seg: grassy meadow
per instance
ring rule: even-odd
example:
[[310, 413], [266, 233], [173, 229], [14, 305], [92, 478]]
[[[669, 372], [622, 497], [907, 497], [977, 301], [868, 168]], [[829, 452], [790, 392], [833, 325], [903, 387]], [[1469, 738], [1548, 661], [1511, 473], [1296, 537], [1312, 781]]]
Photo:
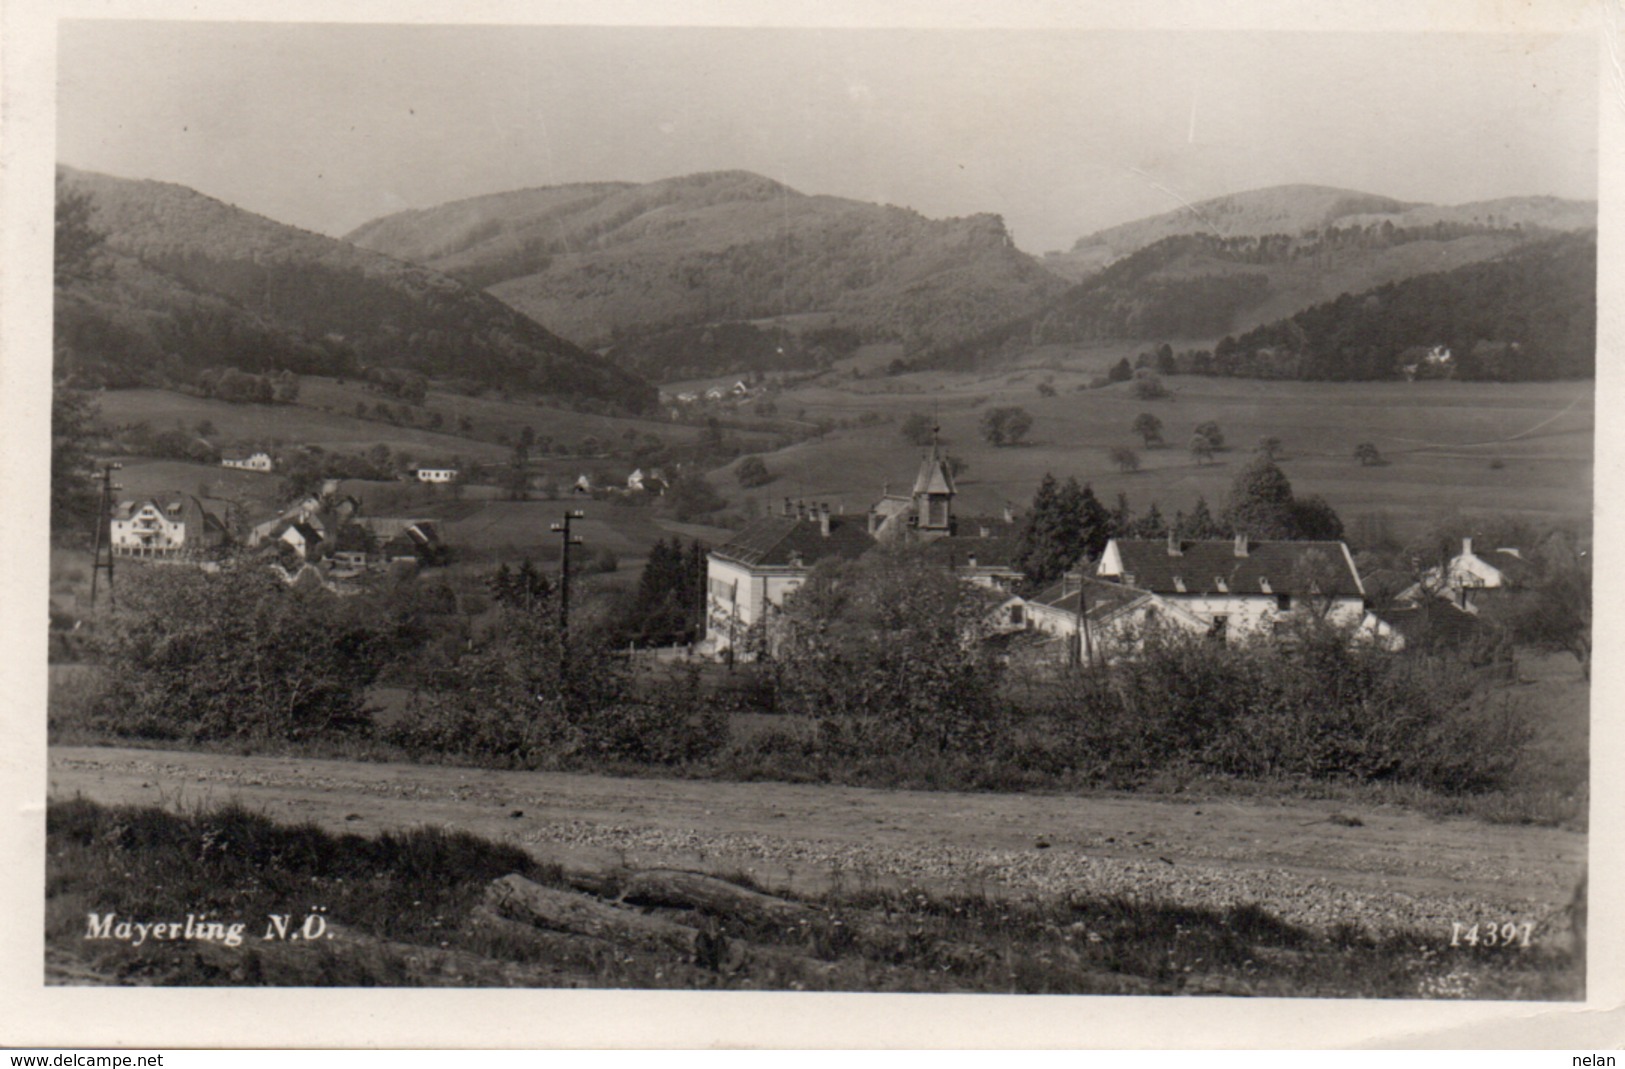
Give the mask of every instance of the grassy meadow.
[[[911, 410], [936, 415], [946, 450], [969, 463], [958, 483], [960, 513], [994, 512], [1006, 502], [1025, 507], [1045, 472], [1087, 480], [1108, 506], [1121, 491], [1140, 512], [1155, 500], [1166, 515], [1191, 506], [1199, 494], [1216, 508], [1260, 437], [1275, 436], [1282, 443], [1281, 465], [1299, 495], [1321, 494], [1349, 524], [1364, 515], [1383, 515], [1398, 537], [1419, 533], [1434, 517], [1452, 511], [1517, 514], [1545, 522], [1587, 515], [1591, 507], [1594, 384], [1587, 382], [1508, 384], [1464, 382], [1374, 383], [1279, 382], [1176, 376], [1165, 379], [1170, 397], [1150, 402], [1135, 398], [1128, 384], [1080, 390], [1106, 360], [1094, 359], [1081, 369], [1035, 352], [1028, 366], [995, 372], [918, 372], [890, 378], [843, 378], [835, 373], [783, 392], [779, 410], [848, 421], [853, 425], [765, 456], [776, 481], [747, 493], [765, 504], [790, 496], [843, 502], [849, 510], [867, 508], [886, 483], [896, 490], [912, 483], [921, 450], [900, 438], [899, 425]], [[978, 426], [985, 410], [1017, 404], [1034, 417], [1027, 442], [997, 449], [984, 442]], [[1216, 420], [1229, 448], [1202, 464], [1186, 448], [1195, 425]], [[1161, 419], [1166, 446], [1146, 448], [1130, 428], [1142, 411]], [[1126, 445], [1139, 453], [1140, 470], [1121, 472], [1108, 451]], [[1375, 443], [1385, 463], [1363, 468], [1352, 455], [1360, 442]], [[737, 505], [747, 496], [725, 472], [713, 481]], [[856, 425], [863, 413], [881, 413], [886, 422]], [[1046, 382], [1055, 395], [1039, 393]]]

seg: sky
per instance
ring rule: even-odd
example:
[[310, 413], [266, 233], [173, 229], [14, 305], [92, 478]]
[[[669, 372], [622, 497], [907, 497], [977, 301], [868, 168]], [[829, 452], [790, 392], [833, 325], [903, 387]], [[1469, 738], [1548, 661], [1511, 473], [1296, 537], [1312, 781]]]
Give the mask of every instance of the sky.
[[57, 158], [65, 164], [126, 177], [173, 181], [283, 222], [338, 236], [381, 214], [514, 189], [584, 181], [646, 181], [715, 169], [753, 170], [802, 191], [905, 206], [935, 218], [990, 212], [1002, 215], [1018, 246], [1033, 253], [1065, 248], [1092, 231], [1223, 194], [1287, 183], [1329, 185], [1416, 201], [1451, 204], [1520, 194], [1597, 198], [1597, 52], [1595, 38], [1482, 33], [1143, 32], [1071, 30], [677, 28], [582, 26], [440, 26], [64, 20], [58, 32]]

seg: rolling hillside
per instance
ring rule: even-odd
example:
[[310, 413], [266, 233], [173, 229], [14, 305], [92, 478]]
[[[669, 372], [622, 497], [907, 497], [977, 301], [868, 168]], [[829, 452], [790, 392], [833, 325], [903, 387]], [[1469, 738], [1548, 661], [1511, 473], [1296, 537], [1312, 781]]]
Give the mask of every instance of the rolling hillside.
[[185, 385], [206, 367], [232, 367], [243, 371], [348, 374], [368, 366], [395, 367], [433, 376], [451, 376], [634, 411], [651, 408], [656, 394], [644, 381], [603, 361], [500, 302], [445, 275], [266, 219], [174, 184], [121, 179], [62, 168], [58, 197], [88, 200], [88, 226], [103, 235], [90, 276], [66, 279], [57, 287], [56, 336], [61, 368], [85, 381], [114, 385]]
[[1154, 216], [1113, 227], [1079, 238], [1071, 250], [1046, 256], [1044, 266], [1072, 281], [1079, 281], [1132, 253], [1170, 237], [1199, 233], [1227, 239], [1283, 235], [1294, 238], [1330, 228], [1380, 226], [1385, 222], [1399, 228], [1432, 226], [1437, 223], [1570, 230], [1596, 227], [1596, 204], [1548, 197], [1510, 198], [1452, 206], [1410, 203], [1356, 191], [1311, 185], [1283, 185], [1209, 199]]
[[599, 346], [677, 328], [809, 313], [828, 313], [830, 326], [856, 331], [865, 340], [900, 340], [919, 347], [963, 338], [1035, 309], [1065, 287], [1034, 260], [1014, 247], [999, 216], [984, 215], [937, 221], [900, 208], [799, 193], [769, 179], [743, 172], [718, 172], [634, 185], [611, 183], [524, 190], [393, 215], [364, 225], [348, 237], [360, 246], [423, 264], [480, 287], [584, 344]]

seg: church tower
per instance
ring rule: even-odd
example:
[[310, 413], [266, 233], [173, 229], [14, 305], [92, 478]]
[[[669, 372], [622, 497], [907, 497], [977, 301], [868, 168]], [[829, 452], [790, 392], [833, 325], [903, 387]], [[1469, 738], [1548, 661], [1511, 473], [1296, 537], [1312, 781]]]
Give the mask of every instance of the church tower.
[[933, 434], [931, 453], [923, 460], [913, 488], [913, 498], [916, 532], [920, 537], [933, 538], [950, 534], [952, 525], [951, 501], [956, 492], [947, 463], [941, 455]]

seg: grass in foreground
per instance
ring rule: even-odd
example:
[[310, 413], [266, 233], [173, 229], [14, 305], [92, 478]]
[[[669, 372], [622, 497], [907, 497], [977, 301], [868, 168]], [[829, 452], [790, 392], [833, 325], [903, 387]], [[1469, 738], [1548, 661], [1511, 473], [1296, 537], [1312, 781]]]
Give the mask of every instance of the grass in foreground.
[[[280, 825], [238, 806], [178, 815], [153, 807], [106, 807], [78, 798], [48, 810], [47, 975], [51, 982], [173, 985], [476, 986], [1243, 995], [1329, 997], [1560, 999], [1581, 997], [1584, 971], [1577, 955], [1557, 946], [1507, 950], [1443, 947], [1417, 934], [1375, 939], [1354, 925], [1321, 934], [1284, 923], [1257, 904], [1216, 911], [1129, 899], [998, 898], [979, 891], [951, 894], [869, 886], [804, 899], [765, 892], [746, 879], [707, 879], [693, 895], [669, 873], [572, 873], [473, 835], [428, 829], [371, 838], [330, 835], [311, 825]], [[238, 946], [218, 939], [120, 939], [117, 921], [185, 923], [189, 917], [243, 925]], [[492, 882], [515, 875], [553, 905], [544, 919], [493, 911]], [[88, 917], [111, 914], [110, 938], [87, 938]]]

